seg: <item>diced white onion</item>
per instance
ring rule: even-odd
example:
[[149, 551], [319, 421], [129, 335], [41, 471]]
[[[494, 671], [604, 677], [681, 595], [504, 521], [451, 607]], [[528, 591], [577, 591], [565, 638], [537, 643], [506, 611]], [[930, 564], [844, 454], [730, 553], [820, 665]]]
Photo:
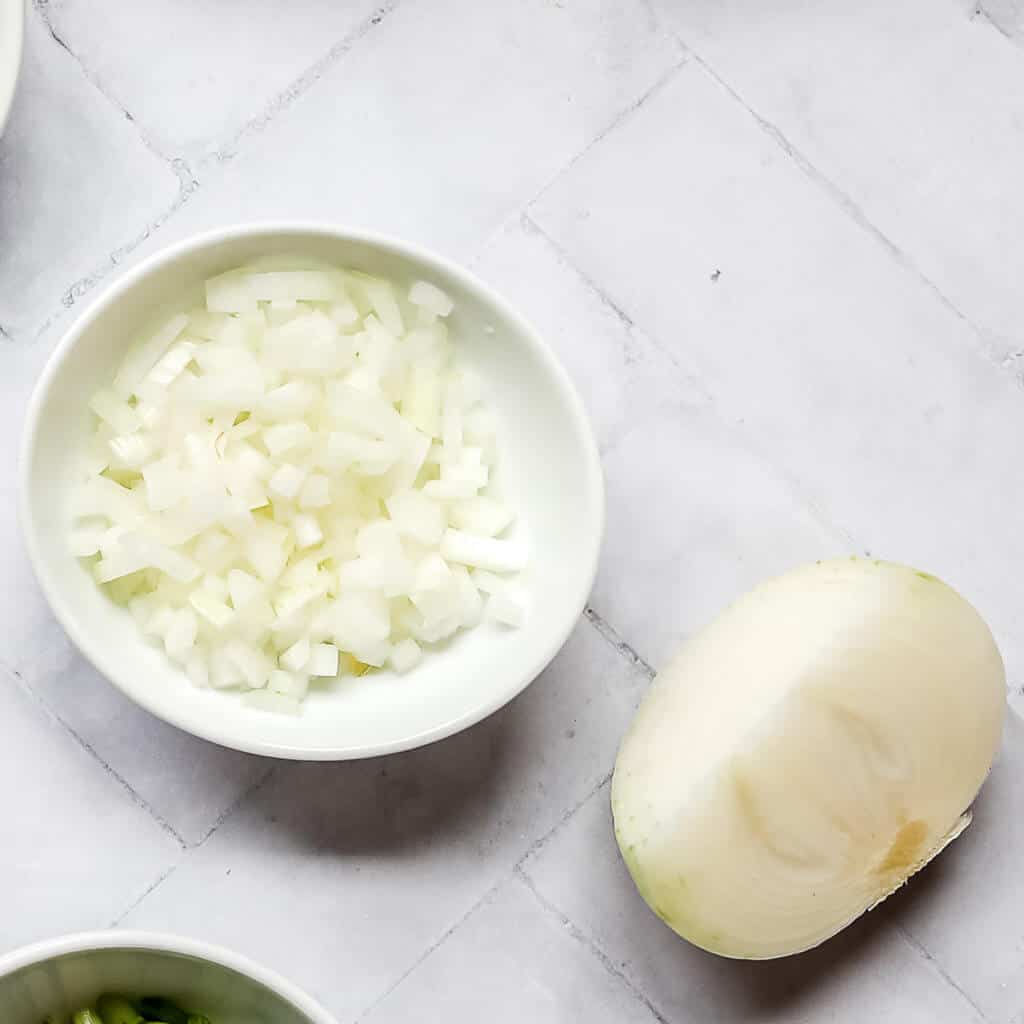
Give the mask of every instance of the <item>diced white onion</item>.
[[339, 655], [338, 648], [330, 644], [320, 643], [311, 646], [309, 658], [305, 666], [306, 671], [312, 676], [323, 677], [332, 677], [338, 674]]
[[509, 505], [491, 494], [497, 428], [476, 373], [457, 365], [445, 318], [454, 310], [451, 297], [428, 281], [416, 281], [401, 297], [393, 282], [361, 273], [299, 264], [291, 260], [228, 271], [206, 282], [206, 304], [171, 316], [126, 355], [111, 384], [89, 400], [97, 423], [76, 465], [82, 481], [73, 498], [69, 547], [114, 599], [127, 604], [142, 634], [159, 645], [197, 687], [245, 689], [248, 705], [281, 713], [296, 714], [311, 680], [386, 666], [401, 674], [412, 670], [428, 646], [476, 625], [485, 613], [495, 621], [514, 625], [525, 620], [526, 594], [508, 578], [526, 564], [526, 548], [519, 539], [501, 539], [515, 517]]
[[277, 456], [308, 444], [313, 434], [309, 427], [305, 422], [281, 423], [263, 430], [263, 440], [271, 456]]
[[447, 294], [431, 283], [424, 281], [416, 281], [410, 289], [409, 296], [410, 302], [425, 309], [435, 316], [447, 317], [453, 309], [453, 302]]
[[318, 473], [312, 473], [306, 479], [302, 486], [299, 496], [299, 504], [302, 509], [317, 508], [322, 508], [330, 505], [330, 482], [328, 476]]
[[490, 619], [508, 626], [521, 627], [526, 622], [527, 606], [525, 598], [517, 588], [506, 587], [490, 596], [487, 603], [487, 614]]
[[515, 518], [515, 512], [495, 499], [483, 496], [477, 496], [466, 500], [455, 502], [451, 505], [449, 513], [452, 524], [457, 528], [466, 532], [488, 537], [495, 537], [502, 533]]
[[308, 689], [308, 678], [295, 673], [279, 669], [275, 669], [270, 672], [267, 688], [270, 692], [288, 697], [300, 701], [305, 695]]
[[227, 576], [226, 586], [233, 608], [237, 611], [242, 611], [256, 599], [265, 596], [266, 590], [265, 584], [254, 576], [242, 569], [231, 569]]
[[407, 672], [418, 664], [422, 657], [422, 650], [419, 644], [412, 638], [406, 638], [394, 646], [390, 655], [390, 660], [393, 668], [400, 673]]
[[302, 637], [280, 655], [279, 661], [282, 668], [295, 673], [307, 667], [311, 653], [311, 647], [308, 637]]
[[268, 482], [268, 487], [271, 492], [285, 498], [291, 499], [296, 497], [306, 477], [306, 471], [299, 467], [289, 463], [285, 463], [279, 466]]
[[399, 307], [395, 298], [393, 289], [390, 283], [381, 279], [363, 278], [363, 285], [374, 312], [378, 315], [383, 326], [392, 334], [398, 336], [404, 332], [404, 327]]
[[184, 608], [176, 612], [173, 620], [164, 635], [165, 648], [169, 656], [178, 662], [185, 659], [191, 650], [196, 640], [198, 628], [198, 620], [192, 608]]
[[323, 533], [315, 516], [308, 514], [301, 514], [294, 517], [291, 524], [295, 536], [296, 546], [300, 549], [307, 548], [320, 543], [323, 539]]
[[111, 390], [105, 389], [96, 393], [90, 401], [89, 407], [100, 419], [111, 427], [119, 434], [131, 434], [141, 425], [138, 415], [127, 402]]
[[444, 510], [440, 503], [432, 500], [421, 492], [413, 489], [407, 489], [391, 496], [385, 503], [389, 514], [398, 532], [428, 546], [435, 546], [439, 544], [446, 526]]
[[195, 687], [203, 688], [209, 686], [209, 668], [207, 660], [202, 651], [193, 648], [185, 662], [185, 670], [188, 677]]
[[416, 427], [429, 436], [438, 437], [441, 432], [441, 405], [444, 382], [440, 374], [430, 367], [414, 367], [410, 369], [407, 387], [403, 395], [401, 406], [403, 416]]
[[527, 553], [524, 545], [516, 541], [475, 536], [458, 530], [448, 529], [442, 539], [440, 551], [444, 558], [470, 566], [500, 572], [510, 572], [519, 571], [526, 567]]
[[207, 591], [198, 588], [189, 598], [190, 603], [195, 610], [215, 628], [222, 629], [230, 623], [234, 616], [234, 612], [226, 603]]
[[174, 316], [166, 323], [150, 338], [141, 345], [131, 350], [123, 362], [115, 378], [113, 387], [117, 394], [127, 399], [134, 393], [137, 386], [186, 327], [189, 317], [185, 314], [179, 314]]
[[270, 674], [273, 669], [273, 662], [263, 650], [238, 640], [227, 642], [224, 649], [228, 656], [241, 674], [247, 686], [253, 689], [259, 689], [266, 685]]

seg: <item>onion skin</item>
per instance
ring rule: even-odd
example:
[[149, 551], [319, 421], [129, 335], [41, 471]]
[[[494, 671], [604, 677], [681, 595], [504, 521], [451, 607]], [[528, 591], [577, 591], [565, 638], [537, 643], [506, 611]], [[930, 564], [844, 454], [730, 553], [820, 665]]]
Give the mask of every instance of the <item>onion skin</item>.
[[707, 950], [730, 958], [762, 959], [798, 953], [828, 939], [899, 887], [968, 826], [969, 810], [998, 750], [1006, 705], [1005, 670], [990, 631], [974, 608], [945, 583], [909, 567], [855, 558], [804, 566], [753, 589], [692, 638], [652, 684], [621, 746], [611, 788], [617, 843], [645, 901], [678, 935]]

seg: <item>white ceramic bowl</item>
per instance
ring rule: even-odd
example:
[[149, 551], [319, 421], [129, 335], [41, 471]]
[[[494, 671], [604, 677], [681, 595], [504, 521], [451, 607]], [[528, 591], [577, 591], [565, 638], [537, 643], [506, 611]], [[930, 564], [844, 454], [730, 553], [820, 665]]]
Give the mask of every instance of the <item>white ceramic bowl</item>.
[[276, 974], [226, 950], [197, 941], [169, 935], [115, 930], [74, 935], [48, 940], [0, 957], [0, 1004], [4, 1024], [40, 1024], [45, 1021], [67, 1024], [73, 1012], [93, 1002], [101, 993], [113, 991], [135, 996], [162, 995], [179, 1002], [184, 1008], [208, 1014], [218, 1024], [337, 1024], [336, 1020], [304, 993]]
[[0, 135], [3, 134], [9, 110], [13, 102], [16, 84], [21, 62], [23, 39], [24, 5], [25, 0], [0, 0]]
[[[59, 621], [89, 660], [129, 697], [163, 719], [197, 735], [240, 750], [299, 759], [344, 759], [394, 752], [442, 738], [475, 723], [513, 698], [541, 672], [565, 641], [583, 609], [595, 576], [604, 517], [603, 482], [596, 445], [578, 394], [548, 347], [500, 298], [467, 272], [421, 249], [376, 235], [298, 224], [273, 224], [230, 228], [197, 237], [159, 253], [126, 274], [102, 295], [62, 339], [39, 381], [26, 418], [20, 501], [29, 552], [43, 589]], [[158, 649], [141, 640], [131, 616], [111, 603], [67, 550], [68, 508], [75, 457], [89, 419], [87, 401], [98, 387], [108, 384], [124, 351], [140, 327], [179, 303], [183, 294], [209, 276], [267, 255], [296, 252], [407, 282], [422, 276], [442, 286], [457, 302], [450, 321], [462, 359], [480, 373], [501, 423], [500, 463], [507, 491], [518, 507], [531, 547], [531, 564], [523, 575], [534, 602], [527, 625], [516, 631], [484, 624], [431, 653], [406, 677], [380, 671], [309, 695], [298, 718], [247, 708], [236, 694], [194, 688]]]

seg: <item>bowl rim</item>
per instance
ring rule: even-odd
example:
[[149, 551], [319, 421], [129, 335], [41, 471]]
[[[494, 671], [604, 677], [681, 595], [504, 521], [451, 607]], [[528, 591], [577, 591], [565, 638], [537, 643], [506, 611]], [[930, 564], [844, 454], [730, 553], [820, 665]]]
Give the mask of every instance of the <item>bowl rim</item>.
[[39, 941], [0, 955], [0, 980], [22, 969], [72, 954], [116, 950], [132, 950], [183, 955], [222, 966], [241, 974], [262, 985], [290, 1003], [314, 1024], [337, 1024], [336, 1018], [311, 997], [278, 973], [228, 949], [205, 941], [169, 933], [113, 929], [73, 933]]
[[5, 42], [0, 41], [0, 57], [5, 56], [10, 60], [6, 74], [0, 64], [0, 136], [2, 136], [14, 101], [23, 56], [24, 36], [25, 6], [28, 0], [0, 0], [0, 4], [9, 9], [4, 17], [9, 19], [13, 29]]
[[[487, 284], [461, 265], [421, 245], [375, 231], [316, 221], [283, 219], [237, 223], [193, 234], [146, 257], [103, 289], [62, 335], [37, 379], [26, 410], [18, 471], [18, 516], [34, 574], [57, 621], [88, 662], [121, 693], [154, 716], [190, 734], [234, 750], [289, 760], [334, 761], [359, 759], [402, 752], [440, 741], [475, 725], [513, 700], [537, 678], [566, 643], [585, 609], [596, 578], [605, 526], [604, 476], [598, 447], [587, 410], [566, 369], [533, 326]], [[45, 569], [34, 525], [29, 472], [45, 403], [53, 380], [84, 333], [102, 312], [115, 304], [140, 281], [169, 262], [223, 242], [270, 235], [302, 235], [339, 240], [390, 251], [440, 271], [468, 291], [475, 292], [504, 317], [530, 345], [557, 384], [561, 398], [580, 430], [589, 491], [591, 548], [587, 556], [588, 568], [572, 614], [555, 637], [534, 659], [521, 681], [446, 721], [417, 733], [384, 743], [338, 746], [304, 747], [237, 736], [221, 723], [231, 716], [194, 722], [173, 708], [156, 707], [143, 688], [131, 688], [106, 667], [99, 647], [78, 623], [77, 616], [61, 596], [61, 588]]]

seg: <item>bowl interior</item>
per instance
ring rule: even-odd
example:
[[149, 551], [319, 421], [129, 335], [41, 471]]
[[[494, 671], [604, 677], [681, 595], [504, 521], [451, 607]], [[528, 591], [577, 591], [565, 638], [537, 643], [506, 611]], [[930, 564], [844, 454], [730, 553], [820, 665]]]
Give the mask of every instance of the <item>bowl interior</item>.
[[[531, 681], [555, 654], [581, 612], [593, 581], [603, 523], [603, 491], [599, 464], [590, 428], [576, 393], [552, 355], [527, 326], [487, 289], [456, 267], [397, 243], [309, 229], [264, 229], [222, 233], [192, 242], [128, 275], [93, 306], [65, 338], [40, 381], [27, 423], [22, 502], [28, 543], [42, 585], [62, 625], [92, 662], [136, 702], [184, 729], [232, 747], [282, 756], [318, 758], [354, 757], [407, 748], [452, 733], [503, 705]], [[450, 322], [463, 361], [481, 373], [489, 402], [500, 418], [500, 488], [520, 511], [516, 528], [528, 536], [532, 562], [522, 577], [534, 602], [527, 625], [516, 631], [485, 624], [436, 649], [405, 677], [382, 671], [310, 694], [299, 718], [276, 715], [244, 707], [237, 694], [195, 689], [159, 650], [142, 641], [130, 616], [109, 601], [68, 551], [69, 502], [75, 478], [74, 463], [89, 422], [87, 403], [95, 389], [108, 383], [127, 345], [206, 277], [249, 261], [297, 252], [406, 283], [423, 276], [449, 291], [457, 305]]]
[[207, 1013], [219, 1024], [311, 1024], [311, 1018], [266, 986], [230, 967], [180, 953], [152, 949], [112, 948], [69, 952], [21, 968], [0, 978], [0, 1000], [5, 1024], [66, 1024], [74, 1011], [92, 1003], [102, 993], [112, 991], [134, 995], [162, 995], [175, 1000], [184, 1008]]

